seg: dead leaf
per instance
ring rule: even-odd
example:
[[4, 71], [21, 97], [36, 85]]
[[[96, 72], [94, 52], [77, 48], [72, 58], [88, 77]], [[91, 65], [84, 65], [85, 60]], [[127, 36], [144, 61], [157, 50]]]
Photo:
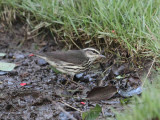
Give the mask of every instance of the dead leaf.
[[17, 64], [11, 63], [0, 62], [0, 70], [3, 71], [12, 71], [16, 65]]
[[6, 53], [0, 53], [0, 57], [2, 57], [6, 56]]
[[97, 87], [92, 89], [89, 93], [87, 97], [88, 100], [92, 101], [105, 100], [109, 99], [114, 96], [117, 92], [117, 88], [114, 86], [108, 85], [110, 86], [101, 87]]

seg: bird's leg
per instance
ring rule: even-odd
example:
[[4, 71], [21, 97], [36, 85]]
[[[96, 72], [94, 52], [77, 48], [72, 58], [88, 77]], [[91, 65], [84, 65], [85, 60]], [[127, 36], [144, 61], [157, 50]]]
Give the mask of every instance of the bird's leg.
[[105, 79], [104, 76], [105, 76], [104, 73], [105, 69], [103, 65], [100, 63], [99, 64], [102, 72], [101, 75], [102, 78], [104, 78], [98, 81], [98, 86], [102, 86]]
[[66, 79], [65, 85], [67, 85], [68, 84], [70, 80], [69, 80], [67, 75], [66, 74], [62, 76]]
[[65, 77], [67, 80], [65, 84], [66, 86], [69, 82], [72, 83], [73, 83], [79, 86], [83, 87], [83, 86], [74, 81], [74, 76], [72, 75], [71, 75], [69, 80], [68, 77], [65, 76]]
[[74, 81], [74, 76], [72, 74], [70, 77], [70, 80], [67, 80], [66, 84], [68, 84], [70, 82], [75, 83], [73, 84], [77, 84], [78, 83]]
[[76, 77], [72, 75], [71, 78], [70, 82], [72, 82], [76, 84], [78, 83], [74, 81], [74, 77]]
[[71, 76], [64, 75], [64, 78], [67, 80], [65, 84], [66, 86], [69, 82], [76, 83], [74, 80], [74, 76], [70, 75]]

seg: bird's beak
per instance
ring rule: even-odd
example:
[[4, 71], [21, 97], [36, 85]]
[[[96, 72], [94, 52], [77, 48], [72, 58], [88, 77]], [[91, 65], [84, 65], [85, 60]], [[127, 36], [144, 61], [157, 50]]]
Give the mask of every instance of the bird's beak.
[[99, 55], [100, 58], [105, 58], [107, 57], [103, 55]]

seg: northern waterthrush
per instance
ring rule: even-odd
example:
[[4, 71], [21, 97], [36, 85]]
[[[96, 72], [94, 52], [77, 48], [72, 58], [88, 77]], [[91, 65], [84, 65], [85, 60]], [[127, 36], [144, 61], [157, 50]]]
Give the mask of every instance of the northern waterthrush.
[[78, 50], [61, 51], [47, 52], [43, 53], [43, 55], [39, 54], [37, 54], [37, 56], [47, 61], [50, 65], [54, 67], [61, 72], [73, 76], [78, 73], [83, 72], [87, 69], [88, 69], [90, 65], [96, 62], [97, 62], [102, 59], [106, 57], [105, 56], [100, 54], [100, 52], [93, 48], [84, 48], [86, 49]]

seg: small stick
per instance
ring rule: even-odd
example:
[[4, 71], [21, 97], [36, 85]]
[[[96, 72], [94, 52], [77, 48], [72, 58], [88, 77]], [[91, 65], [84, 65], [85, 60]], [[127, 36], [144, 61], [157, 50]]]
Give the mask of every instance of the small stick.
[[149, 69], [145, 79], [144, 80], [142, 84], [142, 88], [144, 85], [144, 84], [148, 77], [151, 72], [151, 70], [155, 62], [156, 58], [155, 56], [153, 60], [153, 61]]
[[61, 102], [67, 106], [76, 110], [82, 113], [82, 111], [66, 103], [62, 101], [59, 102]]
[[101, 75], [103, 78], [99, 81], [98, 86], [102, 86], [105, 79], [107, 78], [108, 74], [103, 74], [108, 70], [113, 66], [111, 66], [109, 67], [107, 69], [106, 68], [104, 72], [103, 70], [103, 73]]

